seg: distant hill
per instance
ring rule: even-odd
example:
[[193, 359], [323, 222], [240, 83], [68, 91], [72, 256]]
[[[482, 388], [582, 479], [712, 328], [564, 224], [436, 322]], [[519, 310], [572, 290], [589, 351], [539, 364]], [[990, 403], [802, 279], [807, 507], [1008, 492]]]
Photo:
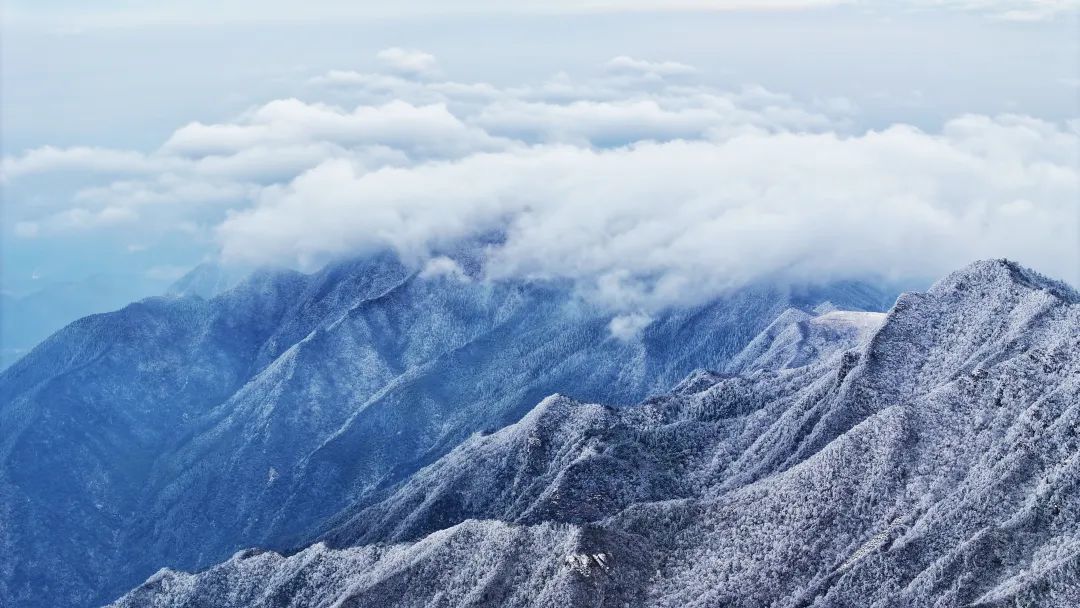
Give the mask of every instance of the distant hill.
[[142, 291], [144, 282], [134, 282], [123, 275], [94, 275], [78, 281], [50, 283], [35, 291], [24, 294], [0, 294], [0, 369], [5, 368], [29, 351], [48, 336], [72, 322], [87, 315], [111, 311], [149, 295]]

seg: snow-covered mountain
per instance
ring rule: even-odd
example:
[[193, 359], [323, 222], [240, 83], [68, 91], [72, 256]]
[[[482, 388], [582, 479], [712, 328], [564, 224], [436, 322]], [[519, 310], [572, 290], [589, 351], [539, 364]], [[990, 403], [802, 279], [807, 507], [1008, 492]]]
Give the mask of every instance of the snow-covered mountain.
[[28, 293], [12, 293], [0, 292], [0, 371], [19, 359], [45, 338], [75, 320], [90, 314], [105, 312], [121, 307], [148, 294], [144, 290], [147, 279], [136, 281], [130, 275], [96, 274], [80, 280], [60, 282], [50, 282]]
[[218, 295], [230, 289], [243, 280], [243, 272], [239, 270], [235, 271], [212, 262], [204, 262], [199, 264], [172, 283], [165, 291], [165, 295], [178, 297], [189, 296], [197, 296], [208, 299]]
[[[1014, 606], [1071, 607], [1080, 603], [1080, 294], [1007, 261], [980, 262], [947, 276], [925, 293], [904, 293], [885, 317], [814, 310], [776, 315], [737, 357], [727, 357], [727, 373], [696, 371], [667, 395], [618, 409], [559, 394], [547, 397], [518, 421], [494, 433], [475, 433], [430, 465], [342, 510], [310, 546], [291, 554], [247, 550], [197, 575], [164, 569], [117, 602], [116, 606], [759, 606], [794, 607]], [[752, 369], [755, 360], [779, 363], [776, 369]]]
[[[867, 337], [873, 317], [829, 317], [832, 310], [882, 311], [893, 299], [879, 289], [853, 282], [808, 288], [756, 285], [698, 307], [662, 313], [636, 335], [610, 331], [613, 314], [579, 299], [569, 284], [479, 280], [477, 264], [464, 254], [453, 273], [416, 272], [387, 254], [332, 265], [317, 273], [260, 272], [215, 297], [218, 281], [191, 281], [194, 291], [140, 301], [116, 312], [83, 318], [45, 341], [0, 375], [0, 555], [0, 606], [87, 606], [110, 601], [161, 567], [200, 570], [247, 546], [282, 548], [305, 545], [322, 534], [341, 539], [377, 538], [381, 532], [352, 525], [356, 512], [387, 512], [380, 529], [411, 528], [410, 538], [439, 529], [438, 516], [417, 511], [414, 525], [396, 522], [395, 495], [425, 478], [410, 475], [426, 465], [442, 466], [461, 443], [467, 450], [483, 437], [499, 438], [546, 396], [561, 392], [578, 400], [627, 406], [669, 389], [696, 368], [749, 372], [761, 365], [798, 366]], [[621, 501], [626, 505], [687, 494], [657, 478], [654, 487]], [[542, 534], [499, 523], [506, 535]], [[582, 511], [582, 518], [606, 511]], [[757, 338], [768, 327], [772, 338]]]

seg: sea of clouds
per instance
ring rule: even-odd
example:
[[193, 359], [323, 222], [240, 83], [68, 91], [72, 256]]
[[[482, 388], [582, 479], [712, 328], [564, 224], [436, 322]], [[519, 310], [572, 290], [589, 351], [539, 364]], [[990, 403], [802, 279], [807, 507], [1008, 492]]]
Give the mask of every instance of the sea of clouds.
[[571, 279], [590, 297], [620, 310], [643, 311], [694, 303], [756, 280], [824, 280], [877, 277], [899, 280], [932, 278], [977, 258], [1009, 257], [1073, 282], [1077, 281], [1080, 120], [1056, 123], [1021, 115], [960, 115], [931, 132], [900, 123], [876, 131], [854, 128], [857, 106], [847, 99], [797, 99], [756, 86], [722, 91], [700, 83], [694, 66], [616, 56], [585, 79], [559, 74], [543, 82], [506, 86], [451, 80], [430, 53], [394, 48], [379, 53], [384, 69], [376, 73], [333, 71], [310, 79], [293, 98], [268, 101], [225, 123], [183, 125], [154, 151], [42, 147], [2, 160], [5, 187], [62, 177], [78, 187], [15, 226], [23, 239], [121, 225], [211, 232], [224, 263], [279, 264], [310, 270], [339, 257], [390, 248], [421, 269], [452, 244], [493, 234], [502, 236], [485, 250], [487, 276]]

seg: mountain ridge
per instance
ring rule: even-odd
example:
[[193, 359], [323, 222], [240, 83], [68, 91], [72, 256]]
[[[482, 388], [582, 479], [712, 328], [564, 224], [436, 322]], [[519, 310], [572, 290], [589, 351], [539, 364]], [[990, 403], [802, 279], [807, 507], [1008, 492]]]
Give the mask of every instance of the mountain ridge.
[[[806, 366], [738, 375], [695, 372], [674, 392], [619, 410], [552, 395], [519, 421], [490, 435], [476, 435], [405, 481], [377, 503], [345, 517], [315, 545], [271, 564], [251, 565], [245, 576], [213, 589], [205, 584], [244, 569], [238, 556], [196, 576], [169, 572], [133, 591], [115, 605], [187, 606], [211, 598], [228, 603], [228, 593], [258, 590], [274, 596], [245, 595], [248, 605], [408, 605], [427, 596], [413, 588], [400, 597], [401, 584], [441, 591], [449, 605], [480, 605], [496, 596], [500, 605], [703, 606], [910, 606], [1072, 606], [1080, 597], [1080, 444], [1080, 307], [1075, 292], [999, 261], [978, 263], [950, 275], [923, 294], [904, 294], [872, 335]], [[508, 526], [527, 534], [541, 551], [526, 556], [505, 554], [497, 564], [470, 557]], [[377, 558], [359, 571], [338, 566], [342, 556], [375, 551], [381, 546], [406, 553], [405, 562]], [[320, 555], [318, 585], [305, 564], [313, 550]], [[644, 499], [632, 494], [651, 483], [661, 491]], [[165, 590], [163, 581], [185, 580], [185, 590]], [[492, 588], [515, 590], [484, 598]]]
[[783, 310], [834, 301], [874, 309], [886, 296], [878, 289], [853, 283], [811, 288], [756, 286], [702, 306], [661, 314], [632, 341], [614, 339], [607, 330], [612, 313], [585, 304], [565, 284], [489, 282], [453, 275], [425, 277], [386, 254], [334, 264], [313, 275], [262, 271], [215, 297], [156, 297], [77, 322], [46, 341], [0, 377], [0, 419], [16, 416], [27, 425], [4, 424], [0, 492], [11, 498], [2, 523], [10, 553], [27, 556], [10, 565], [0, 584], [0, 597], [22, 604], [58, 602], [77, 605], [108, 601], [162, 565], [207, 567], [246, 545], [290, 546], [316, 532], [326, 519], [442, 456], [473, 432], [514, 422], [543, 396], [560, 389], [625, 406], [667, 388], [697, 367], [719, 367]]

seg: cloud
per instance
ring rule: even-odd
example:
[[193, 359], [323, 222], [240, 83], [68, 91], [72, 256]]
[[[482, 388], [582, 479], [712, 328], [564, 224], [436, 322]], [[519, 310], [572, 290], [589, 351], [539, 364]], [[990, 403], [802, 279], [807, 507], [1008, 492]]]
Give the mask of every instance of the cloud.
[[766, 105], [759, 107], [739, 104], [732, 96], [712, 94], [696, 95], [688, 92], [677, 101], [661, 96], [609, 101], [584, 100], [558, 104], [548, 102], [500, 101], [485, 107], [474, 119], [474, 123], [493, 133], [501, 136], [533, 141], [579, 143], [610, 147], [646, 140], [704, 139], [728, 137], [753, 130], [800, 129], [832, 126], [833, 118], [793, 105]]
[[80, 203], [97, 203], [125, 208], [132, 208], [150, 205], [181, 205], [192, 206], [219, 203], [233, 203], [247, 199], [257, 191], [258, 186], [235, 183], [216, 184], [208, 181], [187, 179], [166, 175], [154, 182], [124, 181], [114, 182], [104, 187], [94, 187], [81, 190], [75, 195], [74, 200]]
[[296, 99], [284, 99], [271, 102], [250, 111], [235, 122], [222, 124], [191, 123], [177, 130], [164, 144], [163, 152], [190, 157], [236, 154], [255, 146], [275, 146], [320, 143], [351, 147], [366, 146], [384, 146], [420, 157], [445, 155], [501, 147], [503, 143], [464, 123], [443, 104], [415, 105], [398, 99], [378, 106], [359, 106], [350, 111], [319, 103], [306, 103]]
[[413, 49], [404, 49], [392, 46], [377, 53], [377, 58], [381, 61], [390, 69], [395, 72], [411, 76], [425, 76], [434, 73], [437, 68], [437, 62], [435, 56], [425, 52]]
[[165, 265], [149, 267], [144, 273], [145, 278], [156, 281], [169, 282], [175, 281], [189, 272], [191, 268], [187, 266]]
[[133, 209], [119, 206], [107, 206], [99, 209], [89, 209], [81, 207], [71, 208], [61, 212], [50, 215], [32, 223], [34, 236], [41, 234], [62, 234], [134, 223], [139, 217], [137, 212]]
[[346, 252], [393, 248], [409, 259], [424, 259], [434, 248], [496, 230], [505, 231], [505, 240], [487, 251], [490, 277], [568, 278], [577, 281], [589, 296], [618, 309], [653, 310], [673, 304], [691, 304], [763, 277], [785, 280], [845, 278], [865, 276], [933, 277], [978, 257], [1011, 256], [1064, 276], [1075, 273], [1077, 171], [1075, 161], [1076, 134], [1031, 118], [967, 116], [948, 123], [939, 135], [902, 126], [845, 137], [830, 133], [750, 133], [721, 141], [648, 142], [607, 151], [559, 144], [477, 155], [458, 160], [359, 174], [346, 163], [328, 162], [260, 200], [253, 209], [232, 215], [218, 230], [226, 257], [247, 261], [272, 260], [312, 265]]
[[511, 3], [488, 0], [460, 0], [453, 2], [430, 0], [405, 0], [393, 3], [349, 2], [345, 0], [310, 0], [301, 5], [285, 0], [234, 0], [227, 3], [193, 0], [181, 4], [145, 3], [142, 7], [118, 0], [103, 0], [88, 8], [83, 3], [12, 0], [7, 16], [11, 22], [61, 25], [73, 30], [91, 27], [135, 27], [149, 24], [180, 23], [187, 25], [287, 21], [291, 22], [489, 14], [556, 14], [654, 12], [797, 11], [815, 10], [841, 6], [851, 6], [881, 14], [914, 7], [934, 11], [963, 11], [1014, 20], [1048, 19], [1077, 8], [1077, 0], [909, 0], [903, 3], [885, 3], [868, 0], [593, 0], [589, 2], [566, 0], [521, 0]]
[[66, 148], [45, 146], [28, 151], [19, 157], [4, 157], [0, 167], [0, 173], [5, 181], [37, 173], [64, 171], [79, 171], [105, 173], [148, 173], [160, 171], [167, 168], [168, 161], [150, 158], [140, 152], [81, 146]]
[[983, 12], [1001, 20], [1026, 22], [1041, 21], [1057, 18], [1068, 13], [1076, 13], [1080, 6], [1080, 0], [969, 0], [965, 2], [954, 2], [961, 8]]
[[1070, 280], [1077, 278], [1080, 122], [1055, 123], [1024, 116], [959, 115], [931, 132], [900, 124], [877, 130], [853, 130], [848, 119], [859, 109], [845, 99], [801, 100], [756, 85], [723, 91], [696, 83], [694, 71], [680, 64], [618, 57], [584, 80], [561, 74], [540, 83], [505, 86], [336, 70], [310, 82], [313, 93], [354, 98], [354, 106], [291, 98], [264, 103], [227, 122], [183, 125], [152, 153], [47, 148], [4, 159], [5, 176], [16, 184], [25, 176], [77, 170], [99, 173], [100, 181], [72, 192], [73, 208], [38, 214], [20, 207], [23, 237], [128, 225], [165, 231], [211, 226], [224, 260], [246, 265], [272, 263], [311, 269], [341, 256], [391, 249], [428, 276], [464, 276], [453, 261], [440, 255], [462, 242], [484, 239], [482, 274], [488, 279], [526, 278], [572, 280], [583, 296], [618, 313], [613, 335], [634, 336], [649, 316], [664, 307], [699, 303], [735, 287], [762, 280], [809, 281], [871, 277], [930, 279], [976, 258], [1007, 256]]
[[431, 278], [448, 276], [463, 281], [468, 281], [469, 277], [461, 266], [454, 259], [444, 256], [435, 256], [427, 261], [420, 273], [421, 278]]
[[653, 77], [664, 77], [692, 75], [698, 72], [696, 68], [682, 63], [670, 61], [650, 61], [637, 59], [626, 56], [617, 56], [604, 64], [608, 72], [619, 74], [628, 74], [643, 75]]
[[637, 313], [620, 315], [616, 316], [609, 323], [608, 328], [611, 335], [617, 339], [624, 341], [629, 341], [634, 339], [654, 320], [648, 315]]

